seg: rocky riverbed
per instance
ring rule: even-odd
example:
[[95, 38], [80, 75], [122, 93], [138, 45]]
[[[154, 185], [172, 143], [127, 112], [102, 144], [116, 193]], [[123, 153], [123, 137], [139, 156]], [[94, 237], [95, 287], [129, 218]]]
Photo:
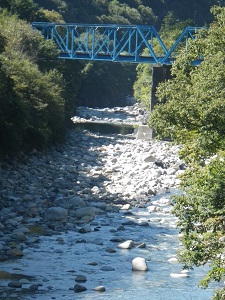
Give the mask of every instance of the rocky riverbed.
[[[88, 299], [112, 297], [106, 291], [118, 295], [113, 299], [125, 299], [123, 291], [128, 291], [127, 299], [138, 299], [134, 292], [141, 289], [144, 296], [149, 288], [163, 287], [162, 293], [165, 293], [165, 278], [159, 280], [160, 271], [156, 272], [160, 267], [167, 270], [167, 277], [181, 280], [189, 277], [189, 273], [183, 273], [176, 259], [176, 250], [178, 246], [176, 220], [170, 213], [172, 206], [170, 194], [177, 191], [179, 182], [178, 175], [182, 173], [184, 166], [177, 156], [178, 147], [161, 141], [136, 139], [136, 135], [105, 135], [84, 130], [80, 131], [71, 130], [68, 134], [65, 143], [42, 152], [35, 152], [30, 155], [24, 155], [20, 159], [1, 163], [0, 172], [0, 299], [73, 299], [75, 291], [78, 295], [86, 295]], [[127, 108], [116, 108], [106, 115], [107, 122], [118, 122], [118, 115], [122, 123], [136, 124], [140, 124], [143, 120], [140, 116], [142, 109], [137, 105]], [[93, 117], [88, 109], [80, 109], [81, 121], [102, 119], [102, 111], [92, 110]], [[176, 298], [173, 292], [174, 281], [169, 281], [172, 299], [182, 299], [181, 294]], [[187, 283], [178, 284], [176, 279], [175, 291], [183, 290]], [[143, 283], [149, 287], [143, 292]], [[156, 294], [152, 299], [162, 299]], [[143, 268], [144, 272], [132, 271]], [[152, 273], [151, 280], [145, 277]], [[192, 299], [207, 299], [204, 296]], [[132, 261], [139, 257], [142, 261]], [[194, 283], [188, 282], [192, 288]], [[79, 117], [73, 120], [79, 122]]]

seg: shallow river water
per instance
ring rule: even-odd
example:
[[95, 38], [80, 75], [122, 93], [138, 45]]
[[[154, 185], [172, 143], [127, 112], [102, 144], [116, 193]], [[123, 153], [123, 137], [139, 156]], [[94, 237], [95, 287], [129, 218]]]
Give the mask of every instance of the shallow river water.
[[[182, 269], [181, 264], [168, 262], [168, 259], [175, 256], [179, 243], [177, 236], [177, 230], [175, 225], [176, 219], [169, 214], [152, 213], [149, 215], [146, 209], [134, 208], [132, 218], [139, 218], [143, 221], [151, 219], [151, 226], [125, 226], [126, 229], [120, 232], [114, 230], [130, 217], [122, 212], [99, 216], [95, 220], [92, 226], [93, 232], [83, 234], [75, 232], [70, 232], [52, 236], [41, 236], [37, 246], [26, 250], [22, 259], [9, 262], [1, 266], [1, 270], [17, 273], [27, 274], [34, 277], [33, 283], [38, 282], [39, 286], [39, 291], [33, 294], [26, 287], [18, 294], [16, 299], [38, 299], [42, 300], [53, 299], [121, 299], [130, 300], [143, 299], [160, 300], [164, 299], [171, 300], [208, 300], [212, 294], [212, 290], [202, 290], [196, 286], [205, 271], [200, 268], [190, 272], [189, 277], [185, 278], [171, 278], [170, 273], [180, 273]], [[121, 249], [117, 248], [118, 243], [110, 240], [116, 237], [122, 237], [126, 240], [131, 240], [146, 243], [146, 248]], [[132, 259], [139, 256], [145, 257], [149, 268], [148, 272], [132, 271], [131, 266]], [[85, 283], [87, 291], [80, 293], [75, 293], [73, 289], [75, 282], [75, 277], [79, 274], [85, 275], [87, 279]], [[104, 285], [107, 290], [103, 293], [98, 293], [92, 290], [94, 287]], [[115, 271], [102, 271], [101, 266], [112, 266]], [[106, 252], [107, 248], [115, 249], [115, 253]]]

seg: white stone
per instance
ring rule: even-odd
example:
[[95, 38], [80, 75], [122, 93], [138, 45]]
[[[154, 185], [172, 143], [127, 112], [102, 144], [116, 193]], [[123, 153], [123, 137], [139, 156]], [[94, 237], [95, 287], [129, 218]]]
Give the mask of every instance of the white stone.
[[104, 286], [98, 286], [94, 288], [93, 287], [93, 291], [101, 292], [105, 292], [106, 290]]
[[145, 259], [141, 257], [136, 257], [136, 258], [132, 260], [132, 270], [137, 271], [147, 271], [148, 269], [148, 267]]
[[157, 207], [154, 205], [150, 205], [152, 206], [148, 206], [147, 209], [149, 213], [152, 213], [157, 211]]
[[168, 262], [174, 263], [178, 262], [178, 259], [176, 257], [172, 257], [168, 259]]
[[125, 249], [130, 249], [134, 247], [134, 242], [132, 240], [128, 240], [118, 245], [118, 248]]
[[170, 277], [175, 278], [186, 278], [190, 276], [186, 273], [172, 273], [171, 272]]
[[124, 205], [119, 209], [122, 210], [129, 210], [131, 206], [130, 204], [126, 204]]

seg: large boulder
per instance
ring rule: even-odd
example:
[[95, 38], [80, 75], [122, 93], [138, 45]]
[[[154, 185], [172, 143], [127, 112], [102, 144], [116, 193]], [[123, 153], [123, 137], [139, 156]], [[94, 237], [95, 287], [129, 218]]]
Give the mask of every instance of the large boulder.
[[54, 221], [67, 222], [68, 212], [67, 210], [61, 207], [51, 207], [47, 209], [45, 213], [45, 219], [50, 221]]

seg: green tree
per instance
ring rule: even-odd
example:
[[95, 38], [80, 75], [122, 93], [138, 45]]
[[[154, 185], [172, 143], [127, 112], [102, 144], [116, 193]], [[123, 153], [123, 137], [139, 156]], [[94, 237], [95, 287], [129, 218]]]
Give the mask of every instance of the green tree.
[[[61, 74], [56, 70], [52, 68], [52, 60], [56, 59], [58, 52], [53, 42], [45, 40], [38, 31], [33, 31], [30, 25], [14, 16], [8, 16], [5, 12], [0, 18], [0, 35], [2, 38], [0, 58], [0, 87], [1, 91], [0, 114], [1, 115], [0, 122], [1, 140], [0, 155], [4, 156], [20, 150], [36, 148], [41, 148], [53, 142], [59, 141], [62, 137], [64, 132], [64, 121], [65, 115], [63, 93], [64, 84]], [[42, 63], [46, 60], [45, 64]]]
[[152, 86], [152, 67], [148, 64], [138, 64], [137, 69], [137, 75], [133, 88], [134, 92], [134, 96], [136, 100], [143, 103], [148, 110], [149, 108], [150, 98], [150, 94]]
[[[175, 198], [174, 214], [179, 217], [179, 224], [182, 236], [183, 249], [179, 252], [180, 261], [184, 263], [185, 267], [191, 267], [209, 264], [210, 270], [200, 284], [205, 288], [210, 282], [224, 280], [225, 274], [225, 181], [225, 142], [224, 138], [225, 132], [225, 59], [225, 42], [224, 38], [225, 22], [225, 8], [215, 7], [211, 10], [216, 18], [208, 30], [203, 30], [198, 34], [196, 39], [190, 43], [189, 47], [180, 54], [172, 68], [173, 79], [161, 84], [158, 88], [158, 98], [160, 102], [152, 113], [149, 125], [155, 128], [159, 137], [169, 137], [175, 142], [181, 145], [180, 157], [187, 163], [187, 169], [181, 177], [181, 188], [183, 193]], [[214, 299], [218, 300], [225, 299], [225, 288], [217, 290]], [[193, 66], [192, 62], [202, 56], [205, 60], [197, 67]]]
[[39, 12], [38, 5], [33, 2], [33, 0], [4, 0], [0, 2], [0, 7], [5, 8], [13, 14], [17, 15], [20, 18], [26, 20], [30, 22], [34, 20], [35, 20], [38, 15]]

